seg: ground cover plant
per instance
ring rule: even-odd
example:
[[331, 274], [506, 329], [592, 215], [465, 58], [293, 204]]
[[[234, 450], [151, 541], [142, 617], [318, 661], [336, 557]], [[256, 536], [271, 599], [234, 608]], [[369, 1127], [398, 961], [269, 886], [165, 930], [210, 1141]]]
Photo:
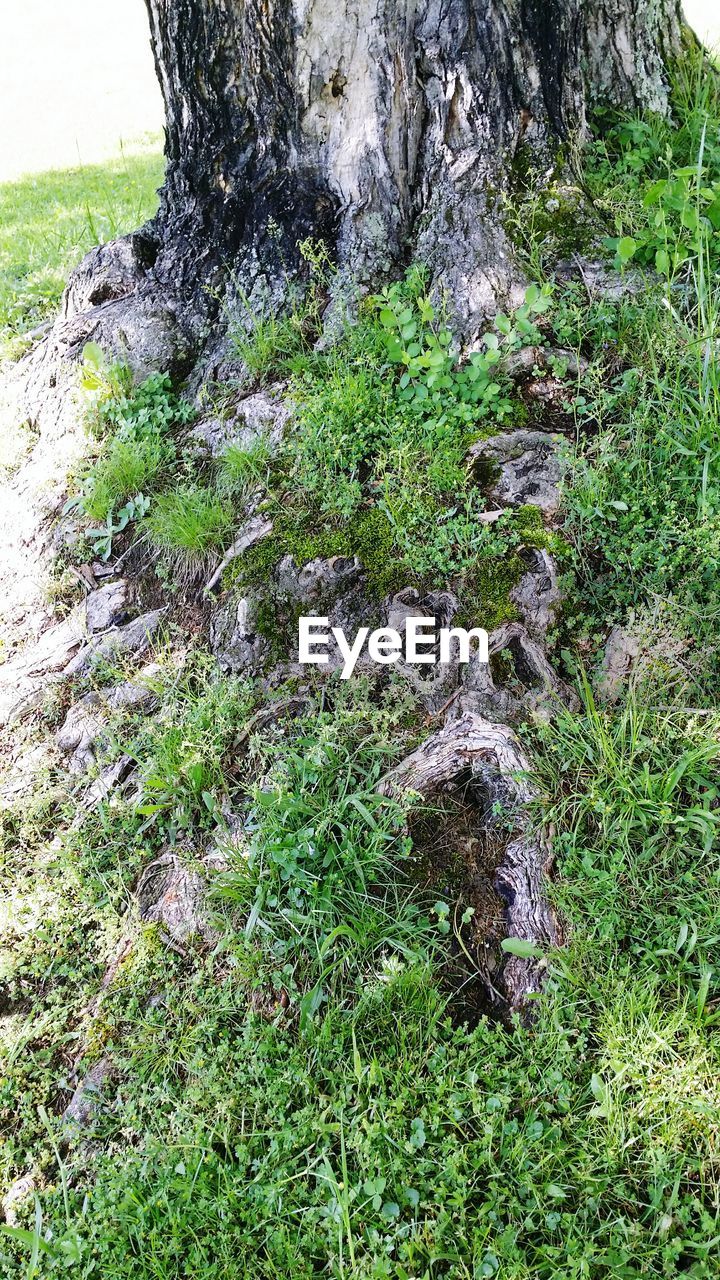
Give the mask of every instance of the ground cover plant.
[[183, 462], [180, 440], [182, 430], [195, 416], [189, 403], [176, 395], [166, 374], [152, 374], [134, 388], [129, 372], [122, 364], [108, 361], [94, 343], [85, 347], [81, 380], [89, 399], [88, 410], [89, 428], [97, 440], [94, 458], [87, 458], [75, 480], [77, 491], [67, 502], [65, 512], [75, 511], [87, 521], [87, 536], [96, 554], [107, 560], [112, 550], [114, 535], [122, 533], [131, 521], [141, 521], [153, 507], [147, 527], [157, 543], [183, 563], [192, 562], [193, 555], [200, 557], [224, 526], [221, 499], [187, 485], [183, 495], [177, 491], [152, 499]]
[[[227, 490], [232, 467], [247, 474], [241, 493], [253, 488], [273, 522], [273, 537], [257, 547], [237, 566], [241, 584], [264, 582], [287, 553], [300, 564], [319, 556], [357, 554], [365, 567], [371, 591], [379, 597], [409, 581], [426, 590], [455, 581], [469, 597], [481, 598], [490, 622], [512, 615], [507, 592], [522, 570], [516, 554], [523, 517], [509, 514], [493, 527], [481, 528], [478, 517], [487, 505], [467, 465], [468, 446], [499, 431], [506, 422], [523, 423], [525, 414], [500, 366], [504, 356], [543, 340], [538, 324], [550, 305], [550, 286], [530, 285], [522, 305], [509, 317], [499, 313], [477, 352], [464, 361], [457, 349], [441, 307], [428, 296], [427, 271], [420, 265], [410, 268], [404, 279], [361, 301], [331, 344], [314, 351], [319, 292], [329, 287], [328, 266], [312, 242], [302, 246], [310, 264], [311, 284], [287, 320], [297, 340], [289, 346], [262, 317], [250, 329], [244, 314], [233, 320], [230, 331], [252, 377], [287, 377], [287, 396], [294, 409], [294, 426], [273, 466], [238, 454], [223, 459], [219, 488]], [[546, 538], [541, 523], [534, 532], [540, 545]], [[531, 539], [528, 524], [523, 527], [524, 541]]]
[[[584, 449], [569, 497], [567, 527], [585, 559], [583, 613], [617, 617], [653, 601], [661, 601], [680, 633], [700, 632], [707, 650], [695, 681], [698, 691], [715, 679], [718, 541], [716, 428], [718, 409], [718, 372], [715, 349], [718, 315], [717, 273], [720, 238], [713, 203], [718, 171], [717, 88], [711, 78], [696, 78], [691, 66], [676, 90], [680, 127], [673, 130], [654, 120], [632, 120], [616, 125], [595, 148], [586, 171], [600, 206], [611, 214], [617, 234], [606, 242], [628, 265], [638, 259], [655, 266], [659, 279], [651, 298], [630, 297], [614, 306], [603, 302], [588, 306], [578, 293], [566, 295], [556, 325], [572, 343], [613, 352], [614, 377], [605, 377], [580, 407], [583, 416], [599, 422], [603, 429]], [[633, 195], [620, 210], [617, 185], [628, 172], [634, 175]]]
[[[136, 539], [153, 539], [174, 573], [185, 555], [219, 558], [251, 500], [274, 518], [273, 536], [252, 549], [234, 572], [237, 590], [269, 578], [281, 557], [358, 553], [379, 596], [399, 581], [458, 585], [503, 616], [520, 543], [550, 539], [565, 572], [565, 604], [551, 658], [578, 694], [576, 706], [524, 726], [537, 792], [532, 821], [552, 831], [556, 863], [551, 890], [563, 923], [563, 945], [545, 955], [547, 980], [530, 1024], [467, 1016], [447, 988], [455, 902], [425, 882], [407, 824], [417, 800], [388, 799], [379, 780], [433, 729], [415, 695], [399, 678], [304, 686], [223, 675], [197, 635], [166, 636], [156, 645], [155, 711], [117, 713], [97, 764], [127, 756], [137, 767], [135, 788], [114, 794], [76, 823], [72, 786], [59, 764], [37, 787], [37, 808], [8, 805], [3, 816], [2, 1077], [2, 1182], [33, 1175], [0, 1235], [2, 1275], [143, 1280], [358, 1277], [362, 1280], [587, 1280], [717, 1276], [720, 1229], [720, 992], [715, 958], [720, 937], [718, 638], [718, 234], [712, 209], [720, 179], [720, 108], [692, 64], [678, 72], [675, 127], [647, 118], [600, 121], [578, 174], [603, 228], [605, 263], [631, 285], [616, 298], [588, 296], [587, 286], [552, 280], [545, 245], [528, 256], [538, 275], [519, 313], [497, 318], [475, 356], [464, 362], [418, 268], [365, 303], [338, 343], [316, 352], [319, 292], [281, 321], [241, 325], [235, 340], [255, 387], [284, 379], [297, 419], [278, 451], [269, 438], [200, 463], [186, 445], [189, 411], [161, 375], [133, 391], [102, 365], [98, 456], [75, 481], [88, 520], [116, 519], [121, 504], [142, 494], [151, 502], [127, 527]], [[483, 501], [464, 464], [469, 444], [515, 421], [523, 409], [502, 366], [508, 355], [543, 342], [570, 351], [579, 373], [561, 379], [576, 440], [560, 528], [551, 532], [525, 512], [477, 532]], [[212, 882], [212, 938], [170, 947], [158, 925], [139, 918], [133, 895], [142, 867], [168, 847], [200, 862], [221, 846], [224, 868]], [[610, 624], [630, 627], [637, 642], [633, 676], [607, 695], [600, 664]], [[106, 1060], [112, 1066], [83, 1128], [60, 1121], [78, 1075]], [[79, 689], [110, 688], [128, 673], [108, 668], [89, 675]], [[315, 289], [325, 289], [327, 265], [313, 250]], [[132, 484], [115, 441], [132, 448]]]

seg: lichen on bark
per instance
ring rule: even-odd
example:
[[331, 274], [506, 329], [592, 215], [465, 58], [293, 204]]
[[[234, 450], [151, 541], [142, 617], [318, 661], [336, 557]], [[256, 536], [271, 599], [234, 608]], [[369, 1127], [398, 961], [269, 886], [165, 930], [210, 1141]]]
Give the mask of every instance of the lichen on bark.
[[341, 7], [326, 0], [178, 0], [146, 0], [167, 115], [168, 176], [155, 229], [158, 246], [155, 279], [192, 295], [231, 264], [247, 281], [296, 263], [296, 244], [310, 231], [331, 241], [340, 263], [362, 280], [400, 268], [414, 253], [429, 262], [453, 300], [457, 324], [467, 332], [515, 276], [496, 201], [519, 147], [550, 156], [557, 141], [584, 131], [588, 110], [604, 100], [614, 106], [667, 110], [668, 88], [665, 64], [680, 48], [681, 24], [678, 0], [597, 0], [477, 4], [472, 0], [351, 0]]

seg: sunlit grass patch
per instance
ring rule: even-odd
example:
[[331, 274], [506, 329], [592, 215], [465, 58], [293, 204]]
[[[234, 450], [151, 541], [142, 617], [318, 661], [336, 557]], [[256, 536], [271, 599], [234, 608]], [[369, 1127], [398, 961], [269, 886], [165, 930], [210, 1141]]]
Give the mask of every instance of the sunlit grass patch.
[[195, 485], [185, 485], [156, 499], [147, 523], [150, 540], [159, 551], [163, 553], [181, 575], [190, 577], [201, 570], [212, 553], [222, 548], [229, 534], [233, 520], [232, 508], [215, 490]]
[[57, 307], [69, 273], [85, 253], [97, 245], [139, 228], [157, 210], [157, 188], [162, 184], [164, 165], [159, 138], [155, 149], [146, 153], [122, 155], [107, 163], [37, 174], [0, 185], [0, 355], [16, 353], [22, 348], [21, 337], [47, 319]]

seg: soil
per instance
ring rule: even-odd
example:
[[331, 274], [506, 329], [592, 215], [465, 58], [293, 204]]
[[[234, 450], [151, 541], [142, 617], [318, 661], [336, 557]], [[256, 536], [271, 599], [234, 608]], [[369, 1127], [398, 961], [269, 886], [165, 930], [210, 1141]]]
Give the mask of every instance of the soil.
[[[453, 1015], [459, 1022], [477, 1022], [482, 1015], [502, 1016], [506, 1003], [502, 994], [500, 942], [505, 935], [505, 905], [494, 885], [495, 872], [501, 863], [508, 835], [487, 811], [483, 785], [469, 771], [457, 777], [443, 794], [414, 812], [408, 821], [417, 862], [417, 876], [422, 887], [449, 905], [450, 942], [446, 981], [453, 994], [451, 1004]], [[468, 909], [472, 909], [472, 917], [463, 924], [463, 918]]]

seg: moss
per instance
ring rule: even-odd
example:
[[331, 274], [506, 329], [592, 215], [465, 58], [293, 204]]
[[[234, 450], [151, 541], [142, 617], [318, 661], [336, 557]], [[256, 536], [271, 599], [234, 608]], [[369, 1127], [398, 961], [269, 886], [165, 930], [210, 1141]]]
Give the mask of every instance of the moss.
[[273, 533], [246, 552], [229, 568], [224, 580], [225, 586], [237, 585], [243, 588], [262, 588], [271, 583], [273, 572], [284, 557], [290, 555], [297, 566], [301, 566], [315, 559], [357, 555], [364, 568], [369, 592], [375, 598], [381, 598], [407, 584], [408, 572], [394, 538], [392, 527], [383, 512], [378, 507], [372, 507], [344, 525], [323, 523], [323, 515], [309, 509], [273, 514]]
[[543, 261], [554, 263], [570, 257], [575, 253], [590, 253], [605, 232], [586, 194], [558, 169], [556, 179], [548, 182], [544, 176], [531, 167], [526, 167], [520, 156], [513, 172], [512, 195], [507, 201], [503, 225], [511, 241], [527, 252], [540, 253]]
[[501, 473], [501, 468], [496, 461], [481, 454], [472, 464], [472, 477], [475, 484], [483, 491], [490, 490], [499, 480]]
[[565, 258], [576, 252], [582, 252], [591, 246], [596, 230], [585, 214], [585, 199], [577, 189], [552, 188], [543, 199], [539, 201], [535, 212], [534, 229], [536, 237], [559, 258]]
[[511, 514], [510, 519], [511, 528], [519, 537], [523, 545], [543, 549], [549, 549], [557, 539], [557, 535], [546, 528], [541, 509], [531, 504], [527, 504], [518, 508]]
[[525, 568], [519, 554], [512, 553], [480, 562], [471, 577], [466, 579], [462, 592], [463, 603], [453, 625], [464, 626], [481, 626], [490, 632], [502, 623], [517, 619], [517, 611], [510, 598], [510, 593], [520, 580]]
[[242, 588], [261, 586], [269, 582], [273, 571], [282, 557], [283, 551], [277, 536], [273, 534], [252, 546], [230, 564], [223, 576], [223, 585], [228, 588], [238, 586]]
[[524, 504], [515, 510], [512, 517], [514, 527], [524, 536], [541, 535], [545, 532], [542, 511], [538, 506], [531, 504]]
[[376, 598], [382, 598], [406, 585], [409, 577], [408, 569], [397, 547], [391, 525], [384, 514], [377, 508], [373, 508], [357, 519], [353, 532], [354, 549], [366, 571], [369, 590]]
[[540, 176], [537, 163], [537, 158], [533, 149], [528, 143], [522, 142], [515, 150], [510, 163], [509, 174], [511, 192], [527, 192], [536, 184]]
[[290, 639], [297, 637], [299, 617], [304, 613], [304, 606], [293, 600], [275, 593], [270, 593], [259, 601], [257, 606], [255, 624], [257, 632], [269, 642], [268, 662], [271, 666], [287, 659]]
[[259, 601], [256, 609], [255, 622], [256, 631], [266, 639], [272, 642], [277, 638], [277, 602], [272, 598], [266, 598]]
[[357, 555], [364, 568], [368, 593], [374, 599], [381, 599], [407, 584], [411, 576], [395, 542], [392, 527], [382, 511], [374, 506], [344, 525], [323, 524], [324, 515], [310, 509], [273, 511], [273, 533], [249, 549], [230, 566], [224, 577], [224, 586], [241, 592], [252, 591], [257, 598], [255, 628], [270, 644], [268, 660], [271, 665], [286, 656], [290, 637], [296, 637], [299, 619], [305, 606], [279, 590], [274, 578], [274, 572], [284, 557], [290, 555], [298, 568], [316, 559]]
[[525, 427], [530, 421], [530, 411], [528, 405], [524, 400], [518, 398], [513, 400], [512, 405], [512, 409], [511, 420], [514, 428], [518, 428]]
[[496, 685], [508, 688], [515, 682], [515, 669], [512, 659], [512, 655], [509, 649], [504, 649], [498, 653], [491, 655], [490, 662], [490, 670], [494, 681]]
[[[310, 510], [280, 512], [274, 519], [273, 534], [250, 549], [238, 560], [226, 576], [225, 585], [259, 593], [256, 629], [271, 642], [273, 654], [289, 634], [295, 634], [302, 607], [279, 593], [273, 583], [273, 572], [285, 556], [290, 555], [298, 567], [314, 559], [357, 555], [365, 571], [368, 593], [375, 599], [383, 599], [405, 586], [414, 585], [422, 592], [440, 584], [416, 578], [397, 544], [389, 520], [378, 507], [371, 507], [348, 524], [337, 526], [321, 523], [322, 517]], [[481, 625], [489, 630], [518, 616], [509, 594], [526, 569], [516, 550], [503, 555], [481, 560], [456, 588], [463, 602], [456, 625]], [[544, 529], [541, 513], [535, 506], [518, 508], [511, 519], [524, 545], [550, 546], [557, 536]]]
[[531, 504], [527, 504], [516, 509], [510, 516], [510, 527], [519, 537], [523, 546], [532, 547], [549, 551], [560, 561], [566, 558], [570, 549], [567, 542], [560, 533], [546, 527], [541, 509]]

